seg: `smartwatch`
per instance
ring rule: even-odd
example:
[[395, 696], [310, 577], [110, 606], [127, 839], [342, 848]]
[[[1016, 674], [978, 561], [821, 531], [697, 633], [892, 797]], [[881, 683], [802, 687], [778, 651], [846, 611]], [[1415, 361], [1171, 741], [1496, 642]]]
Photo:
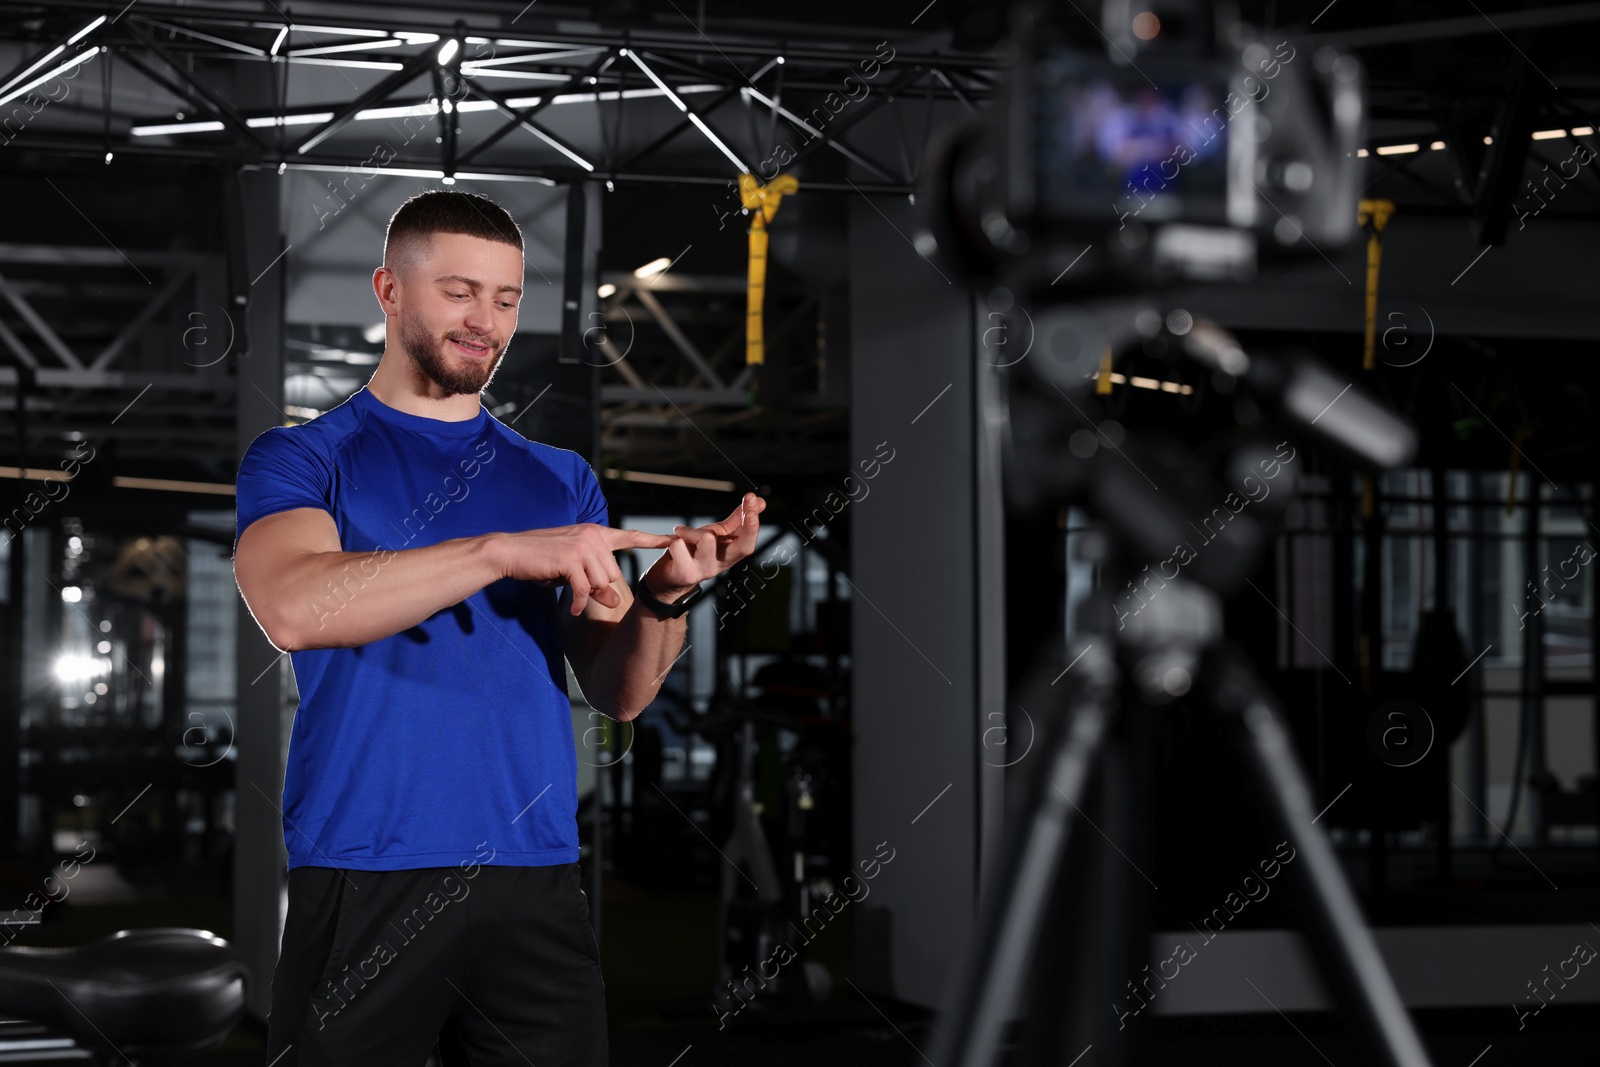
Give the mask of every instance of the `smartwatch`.
[[635, 599], [656, 614], [669, 618], [677, 618], [686, 614], [698, 599], [702, 589], [698, 587], [674, 603], [665, 603], [649, 592], [642, 572], [631, 587]]

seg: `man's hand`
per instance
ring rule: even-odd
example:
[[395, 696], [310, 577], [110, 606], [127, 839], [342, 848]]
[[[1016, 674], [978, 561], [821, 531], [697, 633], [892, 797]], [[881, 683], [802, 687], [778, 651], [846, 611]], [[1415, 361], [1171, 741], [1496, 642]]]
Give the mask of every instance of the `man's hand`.
[[620, 606], [623, 600], [611, 583], [622, 581], [622, 573], [612, 553], [625, 548], [667, 548], [680, 543], [675, 536], [620, 529], [589, 523], [504, 534], [497, 537], [496, 554], [502, 576], [548, 585], [565, 584], [572, 588], [572, 615], [581, 615], [591, 598], [610, 609]]
[[[625, 608], [618, 612], [612, 601], [593, 591], [589, 612], [563, 623], [566, 653], [586, 699], [598, 711], [624, 721], [637, 717], [654, 699], [664, 678], [678, 658], [687, 628], [686, 616], [667, 620], [649, 611], [633, 611], [634, 595], [618, 580]], [[765, 500], [750, 492], [726, 520], [698, 528], [680, 527], [643, 547], [663, 547], [667, 549], [643, 575], [651, 594], [668, 603], [682, 598], [703, 581], [725, 571], [755, 551], [759, 529], [758, 515], [765, 507]], [[603, 573], [621, 578], [614, 566]], [[620, 542], [618, 547], [629, 547], [640, 542]]]
[[725, 572], [755, 551], [759, 529], [758, 517], [766, 505], [765, 500], [754, 492], [745, 494], [741, 504], [727, 519], [698, 528], [675, 526], [667, 551], [647, 572], [651, 593], [668, 602], [687, 594], [701, 582]]

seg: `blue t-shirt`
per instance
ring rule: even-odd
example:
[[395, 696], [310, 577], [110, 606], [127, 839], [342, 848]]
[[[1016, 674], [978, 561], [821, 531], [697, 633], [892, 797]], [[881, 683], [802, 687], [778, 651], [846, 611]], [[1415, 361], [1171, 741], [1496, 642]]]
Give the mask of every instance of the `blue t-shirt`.
[[[400, 633], [358, 647], [294, 651], [291, 659], [301, 695], [287, 755], [282, 812], [289, 865], [394, 870], [479, 863], [528, 867], [574, 862], [579, 856], [576, 822], [576, 758], [557, 601], [560, 588], [504, 578]], [[338, 407], [302, 426], [272, 428], [255, 439], [242, 459], [237, 482], [237, 532], [267, 514], [316, 507], [333, 516], [344, 551], [365, 554], [319, 595], [317, 617], [322, 620], [358, 599], [367, 583], [382, 582], [392, 553], [482, 533], [608, 522], [606, 502], [588, 462], [573, 451], [527, 440], [481, 409], [468, 421], [440, 421], [392, 409], [364, 388]]]

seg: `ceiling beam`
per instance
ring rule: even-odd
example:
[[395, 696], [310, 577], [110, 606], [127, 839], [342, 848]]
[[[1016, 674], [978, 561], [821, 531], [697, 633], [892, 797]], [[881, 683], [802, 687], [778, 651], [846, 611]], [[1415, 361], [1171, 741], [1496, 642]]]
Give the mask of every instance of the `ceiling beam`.
[[83, 370], [83, 364], [31, 305], [23, 294], [16, 289], [4, 275], [0, 273], [0, 292], [45, 345], [68, 367], [77, 370]]
[[192, 272], [187, 267], [174, 273], [156, 294], [147, 301], [136, 316], [128, 322], [118, 334], [89, 365], [89, 370], [100, 371], [109, 367], [133, 338], [173, 297], [192, 276]]
[[1544, 76], [1535, 71], [1532, 60], [1519, 64], [1509, 99], [1499, 108], [1491, 143], [1485, 152], [1475, 186], [1474, 199], [1475, 215], [1478, 221], [1478, 244], [1499, 245], [1504, 243], [1522, 183], [1538, 114], [1544, 98]]
[[136, 69], [160, 86], [197, 109], [208, 112], [230, 129], [242, 144], [264, 153], [269, 151], [269, 146], [245, 121], [231, 105], [201, 79], [197, 77], [157, 42], [142, 31], [130, 20], [125, 26], [126, 31], [146, 49], [164, 62], [176, 74], [183, 84], [172, 81], [149, 64], [132, 49], [124, 48], [111, 54]]
[[1419, 42], [1440, 41], [1465, 37], [1501, 34], [1517, 30], [1532, 30], [1600, 22], [1600, 3], [1590, 2], [1577, 4], [1496, 12], [1493, 17], [1480, 13], [1441, 19], [1365, 27], [1353, 30], [1305, 34], [1302, 39], [1311, 47], [1325, 45], [1348, 48], [1359, 48]]
[[130, 261], [147, 266], [172, 267], [192, 267], [203, 263], [207, 257], [205, 253], [131, 248], [116, 249], [97, 246], [83, 246], [46, 244], [0, 243], [0, 263], [18, 263], [72, 266], [94, 266], [123, 267]]
[[[714, 389], [690, 387], [640, 388], [616, 385], [602, 385], [601, 402], [615, 404], [629, 402], [659, 404], [663, 398], [678, 404], [697, 404], [712, 407], [744, 408], [749, 406], [749, 396], [745, 391], [728, 388]], [[846, 406], [819, 396], [797, 394], [786, 399], [786, 408], [820, 409]]]
[[692, 342], [662, 306], [653, 293], [643, 286], [636, 286], [629, 290], [646, 309], [679, 351], [710, 385], [712, 389], [719, 392], [726, 389], [725, 384]]
[[[41, 368], [35, 373], [37, 387], [44, 388], [88, 389], [115, 389], [138, 392], [147, 387], [167, 390], [232, 395], [236, 390], [236, 380], [228, 376], [210, 377], [178, 373], [140, 372], [58, 368]], [[0, 386], [17, 386], [17, 373], [15, 367], [0, 367]]]
[[289, 154], [303, 156], [351, 121], [357, 113], [385, 100], [393, 93], [416, 78], [431, 66], [436, 66], [437, 51], [430, 45], [422, 52], [410, 58], [399, 71], [394, 72], [349, 102], [336, 109], [332, 118], [318, 126], [292, 146]]
[[511, 95], [491, 91], [469, 74], [462, 74], [474, 91], [495, 103], [511, 116], [506, 123], [460, 154], [457, 160], [457, 167], [465, 166], [487, 149], [551, 104], [556, 97], [572, 91], [582, 85], [585, 78], [595, 75], [601, 66], [614, 57], [614, 52], [607, 51], [582, 70], [574, 74], [563, 84], [541, 94], [537, 103], [521, 109], [511, 108], [507, 101]]

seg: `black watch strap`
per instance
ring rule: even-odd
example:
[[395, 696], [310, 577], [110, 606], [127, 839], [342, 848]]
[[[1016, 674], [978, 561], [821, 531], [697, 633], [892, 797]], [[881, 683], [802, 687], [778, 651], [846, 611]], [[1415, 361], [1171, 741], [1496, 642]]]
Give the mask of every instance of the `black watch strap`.
[[673, 603], [665, 603], [650, 593], [644, 581], [644, 576], [642, 572], [631, 586], [635, 599], [656, 614], [669, 618], [677, 618], [687, 613], [700, 596], [700, 587]]

